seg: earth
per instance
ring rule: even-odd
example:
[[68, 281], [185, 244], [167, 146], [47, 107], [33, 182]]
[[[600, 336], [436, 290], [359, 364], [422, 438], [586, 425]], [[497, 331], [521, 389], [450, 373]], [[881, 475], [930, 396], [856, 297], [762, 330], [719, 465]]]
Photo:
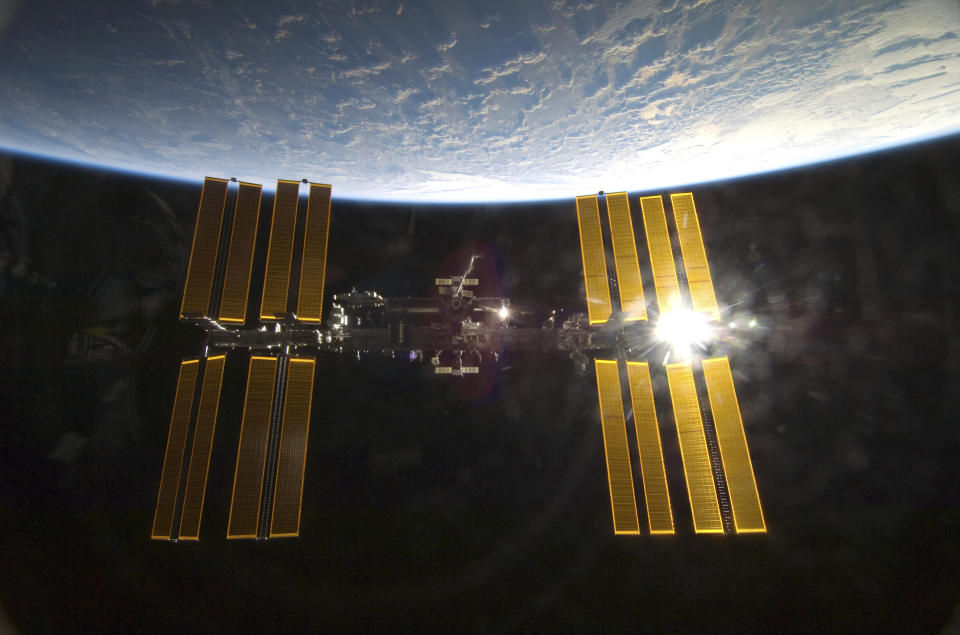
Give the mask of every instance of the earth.
[[114, 1], [7, 0], [0, 7], [0, 149], [166, 177], [234, 176], [268, 185], [278, 178], [304, 178], [334, 184], [334, 197], [363, 200], [456, 202], [546, 200], [599, 191], [660, 189], [787, 168], [960, 132], [960, 5], [953, 0], [796, 2], [699, 0], [555, 0], [495, 1], [335, 0], [219, 3], [208, 0], [132, 0]]

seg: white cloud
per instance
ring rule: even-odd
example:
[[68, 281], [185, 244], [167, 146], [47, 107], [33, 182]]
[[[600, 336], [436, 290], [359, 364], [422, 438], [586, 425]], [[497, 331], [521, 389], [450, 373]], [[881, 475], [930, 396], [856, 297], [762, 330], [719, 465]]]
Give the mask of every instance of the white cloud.
[[297, 15], [288, 15], [282, 16], [277, 20], [276, 25], [277, 27], [282, 29], [284, 27], [293, 24], [304, 22], [309, 17], [305, 14], [301, 14]]
[[386, 61], [368, 66], [362, 66], [342, 72], [342, 76], [349, 79], [360, 79], [377, 75], [391, 68], [394, 62], [393, 60], [388, 60]]
[[437, 45], [436, 50], [439, 52], [445, 52], [455, 47], [458, 42], [457, 38], [455, 33], [450, 36], [448, 40]]
[[547, 54], [542, 51], [534, 53], [521, 54], [498, 67], [485, 68], [482, 72], [485, 76], [475, 80], [474, 83], [482, 85], [489, 84], [503, 77], [515, 74], [520, 71], [526, 66], [538, 64], [547, 58]]

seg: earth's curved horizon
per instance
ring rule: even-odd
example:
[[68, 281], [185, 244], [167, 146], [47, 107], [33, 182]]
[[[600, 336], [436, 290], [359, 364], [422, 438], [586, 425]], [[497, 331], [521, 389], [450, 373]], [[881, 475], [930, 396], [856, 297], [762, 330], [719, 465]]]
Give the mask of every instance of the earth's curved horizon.
[[620, 2], [558, 0], [526, 3], [357, 0], [348, 5], [324, 1], [307, 11], [277, 10], [246, 2], [219, 9], [204, 1], [152, 0], [67, 7], [43, 0], [0, 11], [0, 55], [9, 62], [0, 68], [0, 149], [46, 158], [167, 178], [197, 180], [206, 175], [232, 176], [270, 186], [278, 178], [304, 178], [333, 184], [335, 198], [370, 201], [480, 203], [554, 200], [602, 190], [648, 191], [768, 173], [960, 133], [960, 5], [944, 0], [816, 3], [633, 0]]

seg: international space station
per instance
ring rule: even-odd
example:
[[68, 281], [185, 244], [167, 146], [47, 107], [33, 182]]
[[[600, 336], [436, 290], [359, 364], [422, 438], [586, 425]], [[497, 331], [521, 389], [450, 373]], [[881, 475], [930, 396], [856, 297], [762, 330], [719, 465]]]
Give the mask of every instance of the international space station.
[[[665, 372], [695, 533], [737, 534], [767, 531], [729, 362], [710, 342], [721, 320], [692, 193], [670, 194], [671, 226], [662, 195], [638, 198], [656, 301], [645, 294], [629, 197], [625, 192], [576, 197], [587, 312], [537, 327], [512, 325], [509, 298], [478, 296], [473, 256], [462, 270], [434, 280], [436, 296], [421, 298], [388, 298], [371, 289], [330, 296], [331, 312], [324, 321], [326, 259], [331, 230], [331, 185], [281, 179], [276, 186], [259, 309], [248, 306], [263, 186], [211, 177], [204, 179], [179, 318], [202, 328], [205, 338], [198, 355], [181, 360], [151, 535], [156, 540], [198, 540], [226, 358], [233, 350], [250, 352], [227, 529], [227, 539], [266, 539], [298, 536], [310, 424], [318, 352], [409, 354], [411, 359], [428, 357], [436, 375], [452, 380], [480, 372], [480, 364], [510, 350], [564, 351], [584, 375], [594, 366], [614, 533], [628, 535], [675, 534], [675, 527], [661, 440], [661, 429], [652, 374]], [[636, 445], [647, 522], [641, 526], [629, 435]], [[610, 276], [605, 238], [611, 241], [614, 276]], [[630, 392], [626, 411], [622, 387]]]

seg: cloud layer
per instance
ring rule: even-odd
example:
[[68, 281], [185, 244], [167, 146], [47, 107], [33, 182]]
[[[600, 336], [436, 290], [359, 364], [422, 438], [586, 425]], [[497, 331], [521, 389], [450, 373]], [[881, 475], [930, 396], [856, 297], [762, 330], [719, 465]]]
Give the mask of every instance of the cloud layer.
[[306, 178], [334, 184], [334, 196], [365, 199], [462, 201], [556, 199], [599, 190], [648, 190], [787, 167], [960, 131], [960, 5], [946, 0], [808, 3], [693, 1], [471, 3], [459, 2], [320, 1], [313, 9], [284, 14], [259, 3], [239, 3], [227, 10], [202, 0], [132, 2], [107, 10], [85, 5], [66, 10], [53, 1], [24, 4], [0, 36], [0, 147], [173, 176], [233, 175], [267, 184], [277, 178]]

